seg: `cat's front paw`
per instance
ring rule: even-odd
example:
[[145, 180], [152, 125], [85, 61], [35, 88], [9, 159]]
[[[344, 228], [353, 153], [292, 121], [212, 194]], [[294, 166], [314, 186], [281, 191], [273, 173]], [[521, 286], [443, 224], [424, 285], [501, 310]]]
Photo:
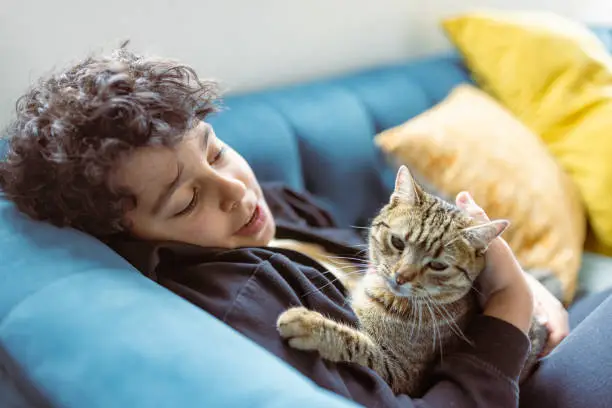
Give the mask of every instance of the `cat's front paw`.
[[321, 339], [324, 329], [326, 318], [319, 313], [307, 309], [303, 307], [296, 307], [287, 310], [280, 315], [277, 321], [277, 328], [281, 336], [288, 341], [291, 347], [302, 350], [317, 350], [321, 351]]

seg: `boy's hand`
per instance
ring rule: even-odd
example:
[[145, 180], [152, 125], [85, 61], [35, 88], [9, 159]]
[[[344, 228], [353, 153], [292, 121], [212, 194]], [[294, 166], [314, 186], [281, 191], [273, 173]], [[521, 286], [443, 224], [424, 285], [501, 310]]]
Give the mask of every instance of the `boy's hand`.
[[533, 276], [526, 274], [526, 278], [534, 296], [535, 304], [535, 317], [547, 328], [549, 335], [545, 348], [539, 357], [547, 356], [569, 333], [569, 315], [561, 302]]
[[[525, 333], [529, 331], [534, 308], [533, 294], [527, 282], [523, 271], [507, 243], [501, 238], [496, 238], [489, 246], [485, 255], [486, 265], [477, 282], [480, 288], [480, 300], [484, 310], [484, 314], [501, 319], [517, 327]], [[483, 222], [489, 222], [488, 218], [484, 211], [475, 203], [468, 193], [462, 192], [456, 198], [456, 205], [476, 220]]]

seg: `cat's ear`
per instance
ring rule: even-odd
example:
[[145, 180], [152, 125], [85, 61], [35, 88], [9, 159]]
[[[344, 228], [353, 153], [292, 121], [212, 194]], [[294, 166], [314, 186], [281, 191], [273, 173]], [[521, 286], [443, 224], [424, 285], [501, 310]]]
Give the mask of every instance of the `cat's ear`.
[[506, 220], [497, 220], [464, 229], [461, 232], [462, 236], [476, 249], [482, 251], [486, 250], [490, 243], [504, 232], [509, 226], [510, 222]]
[[391, 198], [396, 199], [408, 205], [416, 205], [421, 203], [423, 198], [423, 192], [415, 181], [407, 167], [401, 164], [396, 177], [395, 188]]

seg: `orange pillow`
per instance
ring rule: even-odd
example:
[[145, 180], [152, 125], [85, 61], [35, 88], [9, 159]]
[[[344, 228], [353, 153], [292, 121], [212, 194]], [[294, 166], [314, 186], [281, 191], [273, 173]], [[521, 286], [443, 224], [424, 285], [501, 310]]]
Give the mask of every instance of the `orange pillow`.
[[408, 165], [416, 176], [449, 198], [464, 190], [469, 191], [491, 218], [510, 219], [511, 225], [504, 235], [524, 269], [543, 269], [551, 271], [561, 282], [565, 301], [569, 302], [574, 295], [585, 236], [586, 222], [584, 211], [576, 186], [563, 171], [538, 137], [503, 107], [484, 92], [470, 85], [460, 85], [440, 104], [403, 124], [383, 132], [376, 137], [375, 142], [385, 153], [399, 163]]

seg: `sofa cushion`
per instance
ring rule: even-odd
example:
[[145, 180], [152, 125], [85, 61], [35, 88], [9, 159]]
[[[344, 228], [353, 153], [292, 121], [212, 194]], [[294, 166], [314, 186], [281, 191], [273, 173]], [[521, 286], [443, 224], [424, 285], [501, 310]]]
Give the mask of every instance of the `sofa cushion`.
[[[295, 370], [210, 315], [144, 277], [110, 249], [97, 240], [73, 230], [57, 228], [30, 220], [18, 213], [12, 204], [0, 199], [0, 246], [4, 254], [0, 268], [0, 345], [14, 358], [53, 405], [65, 407], [192, 407], [213, 406], [234, 407], [255, 406], [260, 407], [303, 406], [350, 407], [350, 403], [317, 387]], [[18, 401], [13, 389], [11, 397]], [[5, 381], [0, 389], [9, 387]]]
[[295, 189], [300, 190], [304, 188], [303, 171], [297, 142], [292, 127], [278, 111], [258, 95], [228, 98], [223, 104], [221, 112], [212, 116], [207, 120], [213, 127], [216, 133], [220, 138], [242, 154], [255, 170], [260, 181], [280, 181]]

